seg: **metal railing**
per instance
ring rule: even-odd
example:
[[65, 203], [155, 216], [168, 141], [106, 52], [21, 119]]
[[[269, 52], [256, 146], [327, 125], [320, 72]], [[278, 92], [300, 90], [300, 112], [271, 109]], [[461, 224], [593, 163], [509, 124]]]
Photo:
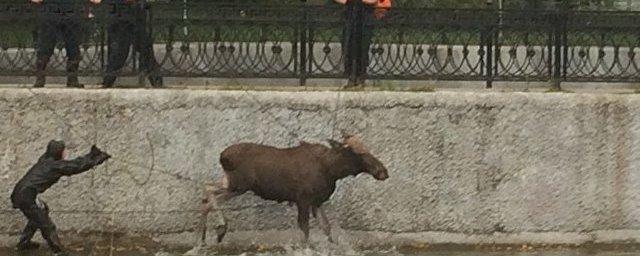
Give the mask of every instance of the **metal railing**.
[[[561, 8], [554, 10], [434, 9], [396, 7], [390, 10], [383, 19], [366, 19], [365, 24], [373, 26], [373, 38], [369, 53], [370, 61], [367, 72], [369, 79], [416, 80], [450, 80], [485, 81], [489, 88], [494, 81], [550, 81], [555, 86], [564, 81], [581, 82], [640, 82], [640, 19], [640, 12], [604, 12], [574, 11]], [[216, 3], [194, 4], [158, 3], [151, 6], [145, 17], [148, 31], [153, 34], [155, 54], [165, 76], [182, 77], [285, 78], [298, 78], [302, 85], [309, 78], [345, 78], [343, 58], [344, 9], [339, 6], [283, 5], [251, 5]], [[0, 5], [0, 75], [33, 76], [35, 59], [35, 42], [37, 22], [46, 11], [40, 6], [17, 4]], [[109, 36], [106, 30], [110, 20], [125, 16], [120, 14], [125, 8], [104, 5], [96, 7], [76, 6], [66, 15], [76, 15], [83, 20], [81, 75], [101, 76], [106, 66]], [[49, 69], [52, 74], [64, 74], [64, 52], [62, 47], [56, 51]], [[130, 57], [124, 73], [135, 74], [137, 65], [135, 51]], [[94, 18], [86, 16], [90, 11]]]

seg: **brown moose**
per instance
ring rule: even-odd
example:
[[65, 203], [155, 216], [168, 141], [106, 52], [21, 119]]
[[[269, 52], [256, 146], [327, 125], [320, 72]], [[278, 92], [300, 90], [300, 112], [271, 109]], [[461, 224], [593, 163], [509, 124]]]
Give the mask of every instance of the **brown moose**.
[[[215, 207], [217, 202], [225, 202], [231, 198], [251, 191], [262, 198], [279, 202], [287, 202], [291, 205], [296, 204], [298, 212], [298, 226], [304, 233], [304, 241], [307, 242], [309, 237], [309, 217], [312, 213], [315, 219], [319, 210], [321, 218], [321, 228], [331, 241], [331, 231], [330, 224], [321, 205], [328, 200], [336, 188], [336, 181], [349, 176], [355, 176], [361, 173], [368, 173], [378, 180], [384, 180], [389, 177], [385, 166], [365, 148], [359, 139], [353, 136], [345, 135], [342, 142], [328, 140], [330, 147], [319, 144], [314, 144], [301, 141], [299, 146], [288, 148], [281, 148], [251, 143], [241, 143], [230, 146], [223, 151], [220, 156], [220, 162], [224, 171], [224, 176], [219, 182], [220, 187], [205, 193], [203, 201], [203, 242], [206, 235], [206, 214]], [[226, 222], [222, 216], [222, 225], [216, 227], [219, 243], [226, 233]]]

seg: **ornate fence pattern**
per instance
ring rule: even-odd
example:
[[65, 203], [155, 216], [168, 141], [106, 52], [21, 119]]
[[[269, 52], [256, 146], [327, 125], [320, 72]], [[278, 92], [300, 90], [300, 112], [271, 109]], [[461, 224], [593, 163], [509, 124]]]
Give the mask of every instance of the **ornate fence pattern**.
[[[384, 19], [365, 21], [375, 27], [370, 53], [369, 78], [374, 79], [415, 80], [453, 80], [486, 81], [489, 87], [493, 81], [583, 81], [640, 82], [640, 12], [592, 12], [561, 9], [546, 11], [499, 10], [491, 9], [438, 9], [397, 7], [388, 12]], [[148, 29], [153, 32], [155, 54], [164, 74], [168, 76], [202, 77], [299, 78], [302, 85], [308, 78], [343, 78], [343, 52], [344, 10], [339, 6], [283, 5], [249, 5], [222, 3], [188, 4], [157, 3], [152, 5], [146, 18]], [[35, 40], [38, 15], [45, 11], [42, 6], [15, 4], [3, 4], [0, 10], [0, 75], [32, 75], [35, 61]], [[105, 28], [111, 18], [118, 16], [113, 6], [102, 5], [97, 7], [75, 6], [73, 11], [83, 16], [84, 32], [81, 69], [82, 75], [100, 75], [105, 68], [109, 37]], [[60, 75], [64, 72], [64, 50], [59, 46], [49, 70]], [[137, 64], [135, 51], [129, 58], [126, 72], [135, 73]], [[90, 11], [94, 18], [86, 16]]]

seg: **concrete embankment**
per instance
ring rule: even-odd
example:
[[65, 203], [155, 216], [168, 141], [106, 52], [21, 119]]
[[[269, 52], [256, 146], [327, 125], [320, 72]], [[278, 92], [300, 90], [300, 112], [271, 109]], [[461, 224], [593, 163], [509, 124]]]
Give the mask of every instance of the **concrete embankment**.
[[[197, 210], [203, 182], [221, 176], [218, 155], [226, 146], [239, 142], [257, 142], [283, 147], [295, 145], [301, 140], [323, 143], [325, 139], [338, 137], [341, 130], [359, 135], [371, 152], [387, 165], [391, 178], [382, 183], [364, 175], [343, 180], [327, 206], [332, 222], [346, 234], [373, 243], [403, 243], [409, 241], [436, 243], [571, 243], [640, 241], [640, 95], [525, 93], [442, 92], [428, 93], [396, 92], [280, 92], [181, 90], [52, 90], [0, 89], [0, 222], [1, 241], [9, 243], [25, 224], [19, 212], [11, 209], [9, 195], [14, 184], [37, 159], [49, 139], [64, 139], [67, 143], [71, 157], [85, 153], [93, 143], [113, 154], [114, 158], [91, 172], [65, 179], [41, 196], [53, 209], [52, 215], [61, 231], [138, 233], [190, 242], [197, 223]], [[223, 212], [231, 221], [230, 241], [269, 241], [295, 235], [295, 210], [286, 205], [266, 202], [248, 195], [232, 200]]]

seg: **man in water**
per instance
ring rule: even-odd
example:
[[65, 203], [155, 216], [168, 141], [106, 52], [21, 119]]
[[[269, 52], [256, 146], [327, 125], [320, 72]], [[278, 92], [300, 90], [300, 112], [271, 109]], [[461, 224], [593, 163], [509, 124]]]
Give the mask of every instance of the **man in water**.
[[18, 250], [36, 249], [39, 245], [30, 241], [38, 229], [53, 252], [57, 255], [66, 255], [56, 232], [56, 227], [49, 216], [49, 209], [45, 202], [37, 198], [38, 195], [44, 192], [54, 184], [63, 176], [69, 176], [82, 173], [102, 163], [112, 156], [100, 150], [94, 144], [88, 154], [77, 158], [73, 160], [64, 160], [64, 154], [65, 146], [64, 142], [52, 140], [48, 144], [45, 153], [39, 158], [37, 162], [15, 186], [11, 196], [13, 207], [19, 209], [25, 216], [29, 220], [21, 235], [17, 246]]

